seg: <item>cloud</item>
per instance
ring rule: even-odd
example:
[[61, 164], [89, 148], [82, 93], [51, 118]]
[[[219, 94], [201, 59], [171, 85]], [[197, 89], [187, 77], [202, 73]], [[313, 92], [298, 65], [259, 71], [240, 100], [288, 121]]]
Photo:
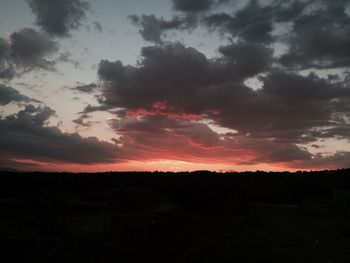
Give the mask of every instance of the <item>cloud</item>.
[[79, 114], [86, 114], [98, 111], [108, 111], [112, 109], [114, 107], [106, 105], [101, 105], [93, 106], [89, 104], [88, 104], [82, 112], [79, 112]]
[[[338, 86], [341, 84], [332, 84], [330, 80], [320, 78], [313, 74], [305, 77], [297, 74], [278, 71], [272, 71], [261, 79], [263, 86], [261, 90], [254, 91], [243, 84], [244, 80], [267, 70], [271, 64], [271, 50], [258, 44], [240, 43], [224, 46], [219, 49], [223, 56], [215, 60], [208, 60], [203, 54], [192, 48], [187, 48], [180, 43], [144, 48], [141, 53], [143, 58], [140, 62], [139, 67], [125, 66], [119, 61], [113, 62], [101, 61], [98, 72], [100, 77], [105, 83], [105, 87], [102, 92], [104, 99], [100, 101], [103, 105], [113, 107], [123, 107], [130, 110], [141, 109], [151, 112], [167, 114], [205, 114], [215, 110], [221, 113], [211, 117], [224, 126], [250, 133], [265, 133], [281, 137], [306, 133], [307, 129], [331, 124], [331, 117], [335, 111], [341, 111], [332, 99], [348, 97], [350, 88]], [[293, 127], [289, 134], [285, 133], [285, 129], [289, 129]], [[156, 106], [163, 102], [162, 109]], [[294, 107], [297, 102], [299, 107]]]
[[322, 6], [323, 8], [317, 9], [301, 16], [294, 20], [292, 33], [286, 42], [289, 47], [288, 52], [281, 56], [280, 60], [283, 65], [300, 69], [313, 68], [327, 68], [348, 67], [350, 64], [350, 51], [349, 47], [350, 43], [350, 17], [346, 11], [346, 7], [342, 1], [332, 1]]
[[306, 76], [302, 76], [295, 73], [288, 73], [284, 71], [274, 71], [265, 77], [260, 78], [264, 82], [263, 91], [268, 94], [273, 94], [278, 96], [283, 97], [291, 101], [302, 101], [306, 102], [309, 101], [330, 100], [334, 98], [345, 97], [350, 97], [350, 88], [343, 86], [339, 82], [335, 83], [331, 82], [330, 79], [322, 78], [313, 72]]
[[[255, 163], [263, 161], [270, 162], [283, 162], [293, 160], [303, 160], [309, 156], [302, 150], [286, 144], [274, 144], [263, 139], [259, 140], [237, 140], [228, 136], [223, 137], [212, 130], [205, 124], [184, 120], [170, 119], [165, 116], [145, 116], [141, 118], [132, 117], [119, 120], [111, 120], [109, 125], [122, 136], [118, 141], [119, 146], [99, 141], [96, 137], [82, 138], [79, 134], [63, 133], [56, 127], [49, 127], [48, 120], [55, 112], [47, 107], [35, 107], [28, 104], [23, 110], [0, 120], [0, 129], [2, 133], [0, 140], [2, 146], [1, 153], [1, 163], [8, 163], [14, 160], [32, 160], [32, 162], [67, 163], [89, 164], [100, 163], [110, 163], [134, 160], [148, 160], [167, 159], [198, 162], [219, 162], [229, 164], [244, 164], [248, 162]], [[18, 167], [17, 163], [12, 165]]]
[[228, 33], [233, 36], [238, 37], [246, 41], [254, 42], [259, 43], [269, 43], [273, 42], [273, 38], [271, 34], [273, 27], [273, 7], [269, 6], [263, 6], [257, 1], [251, 0], [241, 9], [237, 11], [234, 15], [223, 13], [211, 14], [204, 18], [204, 23], [210, 28], [215, 29], [219, 29], [223, 33]]
[[85, 18], [86, 12], [88, 10], [89, 6], [86, 1], [78, 0], [57, 0], [53, 1], [49, 0], [27, 0], [28, 3], [33, 12], [36, 16], [36, 24], [42, 28], [46, 32], [51, 35], [60, 37], [69, 35], [70, 30], [77, 29], [81, 25], [81, 21]]
[[[25, 109], [0, 120], [0, 128], [5, 136], [0, 143], [7, 143], [0, 157], [15, 158], [27, 158], [39, 161], [82, 163], [109, 163], [132, 160], [138, 161], [167, 159], [194, 162], [219, 163], [242, 165], [270, 164], [282, 167], [342, 167], [349, 165], [347, 152], [338, 152], [331, 156], [313, 154], [304, 147], [323, 139], [333, 138], [350, 139], [349, 126], [350, 86], [346, 71], [349, 66], [350, 20], [347, 9], [348, 1], [299, 0], [275, 1], [242, 1], [236, 5], [230, 0], [215, 1], [172, 0], [174, 12], [168, 19], [149, 14], [128, 16], [131, 22], [137, 26], [142, 37], [151, 44], [142, 48], [137, 63], [129, 66], [120, 61], [102, 60], [98, 66], [98, 83], [85, 84], [77, 83], [73, 90], [85, 93], [95, 93], [98, 104], [93, 106], [89, 104], [73, 122], [79, 127], [87, 128], [92, 125], [90, 112], [107, 111], [116, 117], [107, 121], [118, 137], [113, 144], [102, 142], [95, 138], [84, 138], [77, 134], [65, 133], [54, 127], [50, 127], [49, 118], [55, 113], [50, 108], [27, 105]], [[31, 0], [30, 5], [37, 18], [36, 22], [46, 33], [27, 28], [16, 31], [7, 39], [0, 38], [0, 79], [11, 79], [16, 72], [42, 68], [51, 70], [57, 61], [74, 62], [68, 53], [63, 53], [56, 61], [48, 58], [58, 50], [58, 45], [51, 36], [68, 36], [70, 31], [79, 26], [88, 8], [86, 2], [62, 0], [55, 2]], [[178, 42], [167, 42], [165, 38], [169, 31], [194, 29], [198, 26], [227, 37], [226, 44], [217, 48], [215, 56], [210, 58], [197, 49]], [[11, 102], [30, 102], [29, 98], [4, 85], [0, 87], [0, 104], [5, 105]], [[332, 69], [333, 75], [327, 75], [319, 69]], [[94, 21], [95, 30], [102, 32], [102, 26]], [[259, 86], [249, 84], [253, 79]], [[221, 128], [232, 132], [219, 132]]]
[[0, 38], [0, 79], [10, 80], [16, 75], [26, 72], [38, 69], [43, 69], [51, 71], [55, 71], [55, 65], [57, 61], [49, 58], [57, 52], [59, 48], [58, 43], [50, 38], [46, 33], [39, 32], [31, 28], [24, 28], [19, 30], [18, 30], [9, 35], [9, 39]]
[[256, 75], [268, 69], [272, 64], [272, 56], [273, 50], [263, 45], [243, 42], [240, 42], [232, 44], [226, 46], [222, 46], [219, 48], [219, 52], [224, 55], [224, 58], [229, 64], [232, 68], [232, 70], [240, 79], [244, 79], [247, 77], [251, 77]]
[[84, 120], [91, 118], [92, 116], [88, 114], [84, 114], [86, 113], [82, 114], [81, 115], [79, 118], [73, 120], [73, 123], [77, 124], [79, 126], [87, 128], [87, 127], [91, 127], [93, 123], [95, 123], [97, 122], [87, 121]]
[[140, 27], [140, 33], [144, 40], [156, 43], [163, 43], [162, 38], [165, 34], [164, 32], [169, 30], [176, 29], [180, 30], [183, 29], [187, 29], [191, 27], [192, 22], [190, 19], [182, 18], [178, 16], [174, 16], [171, 20], [165, 20], [162, 18], [158, 18], [153, 15], [144, 15], [144, 14], [140, 16], [136, 15], [130, 15], [129, 18], [134, 25]]
[[8, 104], [12, 102], [27, 102], [34, 101], [39, 102], [28, 97], [19, 93], [19, 92], [11, 87], [0, 84], [0, 105], [3, 106]]
[[346, 168], [350, 167], [350, 152], [348, 151], [340, 151], [334, 154], [325, 156], [320, 154], [317, 155], [307, 162], [297, 161], [290, 164], [291, 167], [301, 169], [315, 169], [319, 170], [324, 169], [333, 169]]
[[207, 27], [211, 30], [218, 30], [223, 34], [228, 34], [234, 37], [238, 37], [244, 41], [269, 44], [274, 41], [272, 33], [274, 29], [274, 23], [279, 22], [288, 22], [299, 16], [307, 4], [297, 1], [275, 1], [268, 5], [256, 0], [249, 1], [240, 9], [227, 13], [222, 11], [218, 13], [213, 12], [218, 6], [223, 5], [226, 7], [232, 8], [230, 0], [225, 1], [181, 0], [173, 0], [173, 6], [175, 10], [182, 11], [181, 16], [177, 14], [169, 20], [162, 18], [157, 18], [153, 15], [143, 15], [141, 16], [133, 15], [129, 17], [133, 23], [141, 28], [140, 33], [145, 40], [157, 43], [161, 43], [166, 31], [171, 30], [184, 30], [192, 29], [199, 25], [203, 25]]
[[214, 3], [214, 1], [212, 0], [172, 0], [173, 4], [173, 8], [176, 10], [186, 12], [196, 12], [205, 11], [211, 8], [211, 7]]
[[27, 70], [31, 68], [41, 68], [49, 70], [53, 69], [54, 62], [46, 59], [47, 56], [52, 54], [58, 51], [58, 43], [52, 40], [45, 34], [41, 32], [36, 31], [30, 28], [23, 28], [23, 29], [16, 31], [10, 35], [11, 51], [10, 55], [13, 62], [18, 66], [23, 68]]
[[221, 34], [233, 36], [245, 41], [260, 43], [270, 44], [276, 41], [276, 37], [282, 37], [280, 36], [275, 36], [274, 31], [277, 23], [282, 23], [285, 28], [288, 28], [288, 23], [292, 22], [299, 18], [311, 3], [317, 1], [300, 1], [296, 0], [276, 1], [271, 1], [269, 4], [263, 1], [251, 0], [242, 3], [246, 3], [242, 8], [234, 10], [233, 12], [216, 12], [204, 16], [202, 20], [203, 24], [211, 30], [218, 30]]
[[4, 38], [0, 38], [0, 59], [6, 59], [10, 54], [10, 46], [9, 42], [5, 39]]
[[61, 131], [56, 127], [49, 126], [48, 121], [50, 117], [54, 115], [54, 111], [47, 107], [35, 107], [32, 105], [27, 105], [24, 109], [15, 114], [0, 119], [0, 127], [1, 135], [0, 140], [1, 148], [0, 152], [2, 157], [6, 156], [7, 160], [16, 159], [31, 159], [29, 160], [57, 163], [74, 163], [83, 164], [106, 163], [114, 163], [118, 156], [118, 150], [115, 145], [105, 142], [100, 141], [95, 137], [82, 138], [78, 133], [65, 133]]
[[[164, 45], [144, 47], [141, 52], [141, 59], [137, 67], [128, 65], [124, 66], [120, 61], [111, 62], [106, 60], [100, 61], [98, 72], [100, 79], [104, 82], [106, 87], [103, 91], [104, 99], [104, 104], [116, 107], [137, 108], [143, 108], [151, 110], [156, 102], [166, 102], [168, 109], [174, 108], [180, 111], [194, 113], [200, 113], [207, 110], [220, 108], [226, 99], [231, 100], [239, 96], [245, 96], [252, 91], [241, 83], [245, 78], [253, 76], [266, 69], [269, 65], [270, 50], [261, 46], [241, 43], [221, 48], [222, 55], [220, 58], [211, 60], [194, 48], [188, 48], [179, 43], [168, 43]], [[257, 57], [265, 59], [256, 61]]]
[[304, 11], [308, 6], [310, 4], [312, 4], [312, 2], [317, 2], [313, 0], [311, 1], [290, 0], [286, 1], [276, 1], [274, 7], [274, 18], [276, 22], [288, 22], [293, 20], [299, 17]]
[[[346, 10], [348, 1], [324, 1], [320, 0], [306, 1], [273, 1], [267, 4], [264, 1], [252, 0], [242, 7], [234, 12], [220, 12], [208, 14], [202, 18], [203, 24], [213, 31], [217, 30], [222, 34], [231, 36], [245, 41], [257, 43], [271, 44], [275, 42], [282, 42], [288, 47], [288, 51], [280, 57], [280, 61], [286, 68], [303, 69], [315, 68], [318, 69], [344, 67], [349, 66], [349, 42], [350, 18]], [[280, 26], [279, 32], [275, 30]]]
[[61, 62], [68, 63], [72, 64], [75, 68], [78, 68], [80, 66], [80, 62], [79, 61], [72, 58], [73, 55], [69, 52], [64, 52], [60, 54], [58, 58], [55, 59], [55, 62]]
[[333, 83], [328, 79], [321, 78], [313, 74], [306, 76], [302, 76], [295, 73], [290, 73], [278, 71], [273, 71], [261, 78], [263, 84], [262, 89], [256, 91], [246, 98], [242, 98], [231, 106], [223, 107], [220, 115], [216, 116], [219, 124], [241, 131], [243, 133], [249, 133], [254, 137], [259, 137], [272, 138], [275, 140], [289, 141], [291, 143], [304, 143], [318, 139], [311, 130], [331, 126], [342, 126], [347, 121], [344, 119], [335, 119], [336, 114], [342, 115], [346, 113], [346, 108], [343, 110], [341, 101], [350, 96], [350, 89], [339, 83]]
[[91, 93], [97, 90], [97, 84], [93, 83], [89, 83], [91, 84], [82, 84], [75, 86], [77, 87], [75, 87], [71, 89], [76, 90], [80, 92], [87, 93]]
[[11, 49], [9, 41], [3, 38], [0, 38], [0, 79], [8, 79], [8, 80], [13, 78], [15, 74], [15, 71], [13, 67], [9, 62], [10, 55]]
[[[99, 101], [101, 106], [111, 109], [124, 108], [124, 113], [118, 115], [121, 119], [114, 130], [121, 136], [121, 141], [127, 145], [140, 144], [135, 156], [143, 156], [142, 151], [155, 151], [167, 155], [166, 148], [173, 149], [166, 140], [176, 141], [180, 135], [181, 139], [177, 144], [182, 152], [192, 153], [188, 158], [195, 160], [197, 156], [205, 155], [199, 149], [208, 147], [207, 155], [200, 157], [202, 161], [206, 158], [211, 158], [209, 153], [216, 154], [237, 163], [244, 162], [245, 158], [249, 164], [296, 161], [306, 161], [311, 160], [312, 155], [298, 146], [313, 142], [320, 138], [339, 136], [344, 138], [349, 135], [345, 130], [347, 126], [346, 119], [335, 116], [346, 116], [348, 107], [344, 106], [350, 98], [350, 90], [345, 81], [333, 76], [324, 79], [313, 72], [306, 76], [273, 67], [272, 49], [261, 44], [249, 42], [236, 42], [219, 48], [219, 56], [214, 59], [208, 59], [197, 50], [178, 43], [173, 43], [144, 47], [141, 52], [141, 58], [137, 66], [124, 65], [119, 61], [112, 62], [104, 60], [100, 62], [98, 72], [102, 85], [102, 95]], [[238, 131], [236, 135], [222, 138], [215, 134], [209, 139], [206, 135], [209, 128], [193, 122], [209, 118], [214, 124]], [[246, 78], [257, 76], [263, 85], [260, 89], [253, 90], [244, 84]], [[152, 134], [158, 139], [164, 135], [164, 148], [160, 149]], [[185, 142], [198, 146], [194, 148], [186, 147]], [[169, 157], [180, 159], [180, 152]], [[223, 153], [217, 153], [217, 147], [223, 147]], [[232, 157], [236, 154], [241, 154], [242, 159]], [[201, 132], [206, 139], [199, 141]], [[175, 127], [186, 123], [186, 128]], [[237, 153], [228, 149], [241, 149]], [[153, 150], [151, 143], [157, 144]]]
[[110, 126], [121, 136], [118, 142], [121, 146], [121, 153], [124, 158], [135, 160], [160, 160], [164, 159], [194, 162], [216, 163], [238, 165], [256, 164], [261, 162], [268, 163], [282, 163], [292, 161], [305, 161], [312, 157], [308, 152], [294, 145], [286, 143], [273, 142], [262, 138], [256, 139], [240, 135], [221, 135], [209, 128], [207, 124], [188, 120], [172, 119], [161, 115], [145, 116], [140, 115], [137, 117], [129, 117], [118, 120], [110, 120]]
[[101, 24], [99, 22], [95, 21], [94, 23], [93, 21], [94, 28], [100, 33], [104, 32], [103, 31], [103, 28]]
[[12, 65], [8, 65], [7, 63], [3, 61], [4, 62], [0, 62], [0, 79], [9, 80], [10, 80], [14, 77], [16, 73], [15, 70]]

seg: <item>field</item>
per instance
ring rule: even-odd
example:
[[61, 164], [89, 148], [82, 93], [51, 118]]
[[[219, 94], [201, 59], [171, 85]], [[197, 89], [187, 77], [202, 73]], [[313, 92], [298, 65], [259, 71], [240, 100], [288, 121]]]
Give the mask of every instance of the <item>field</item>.
[[59, 174], [0, 172], [0, 262], [25, 262], [31, 260], [38, 262], [200, 262], [318, 262], [350, 262], [350, 170], [333, 171], [288, 173], [213, 173], [205, 171], [189, 173], [114, 173], [92, 174]]

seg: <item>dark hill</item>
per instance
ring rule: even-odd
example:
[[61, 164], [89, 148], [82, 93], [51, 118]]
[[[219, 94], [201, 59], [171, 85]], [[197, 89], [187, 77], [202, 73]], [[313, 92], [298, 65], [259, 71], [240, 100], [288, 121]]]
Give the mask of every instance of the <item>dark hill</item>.
[[251, 172], [243, 173], [213, 173], [206, 171], [175, 173], [155, 172], [82, 174], [56, 173], [20, 173], [5, 171], [0, 175], [0, 256], [2, 262], [20, 262], [31, 260], [40, 262], [186, 262], [350, 262], [350, 170], [344, 169], [335, 171], [282, 173]]

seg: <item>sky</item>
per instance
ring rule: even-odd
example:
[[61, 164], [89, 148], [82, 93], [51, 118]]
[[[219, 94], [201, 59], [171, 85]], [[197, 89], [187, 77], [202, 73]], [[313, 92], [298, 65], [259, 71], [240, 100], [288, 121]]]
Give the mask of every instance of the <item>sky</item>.
[[337, 169], [350, 167], [350, 0], [166, 0], [100, 0], [0, 0], [0, 167], [22, 170], [89, 172], [118, 171], [184, 171], [201, 170], [224, 171], [283, 171]]

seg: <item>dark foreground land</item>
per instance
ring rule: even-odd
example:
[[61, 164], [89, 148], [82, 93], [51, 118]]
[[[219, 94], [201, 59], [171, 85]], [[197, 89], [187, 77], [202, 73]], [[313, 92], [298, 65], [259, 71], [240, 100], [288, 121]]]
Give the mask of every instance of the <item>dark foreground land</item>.
[[208, 172], [180, 173], [116, 173], [94, 174], [57, 174], [0, 172], [0, 262], [146, 262], [316, 262], [350, 262], [350, 169], [308, 173], [236, 173], [218, 174]]

